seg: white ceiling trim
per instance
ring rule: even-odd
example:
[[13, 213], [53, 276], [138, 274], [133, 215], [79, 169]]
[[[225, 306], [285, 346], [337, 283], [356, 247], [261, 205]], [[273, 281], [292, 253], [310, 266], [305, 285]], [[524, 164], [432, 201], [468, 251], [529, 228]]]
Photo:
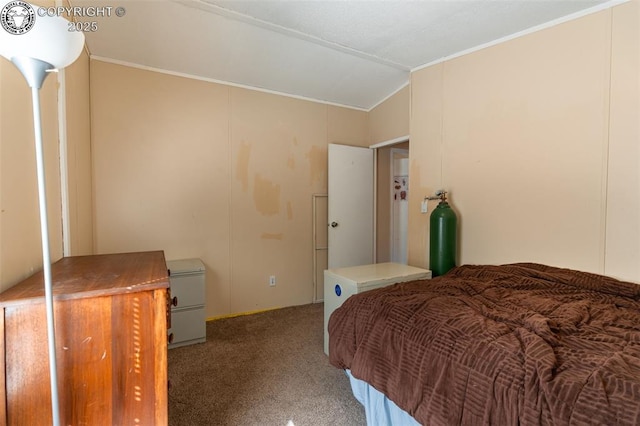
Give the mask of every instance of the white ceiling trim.
[[250, 16], [210, 3], [200, 0], [170, 0], [186, 7], [198, 9], [206, 12], [211, 13], [276, 32], [288, 36], [293, 37], [341, 52], [384, 65], [403, 71], [410, 71], [410, 67], [394, 62], [390, 60], [355, 49], [329, 41], [324, 39], [273, 23]]
[[398, 137], [393, 139], [377, 143], [369, 146], [370, 149], [376, 149], [385, 147], [398, 144], [400, 143], [409, 142], [410, 138], [409, 134], [404, 136]]
[[190, 74], [162, 69], [114, 59], [95, 55], [90, 55], [90, 59], [113, 64], [169, 75], [212, 83], [255, 91], [270, 94], [306, 101], [328, 105], [366, 112], [370, 112], [370, 109], [361, 108], [353, 106], [330, 102], [325, 100], [321, 100], [267, 89], [220, 80]]
[[633, 0], [611, 0], [609, 1], [587, 9], [538, 25], [516, 33], [470, 48], [425, 64], [415, 68], [411, 69], [412, 73], [452, 59], [466, 55], [487, 48], [524, 36], [549, 28], [595, 13], [614, 7], [621, 4], [626, 3]]

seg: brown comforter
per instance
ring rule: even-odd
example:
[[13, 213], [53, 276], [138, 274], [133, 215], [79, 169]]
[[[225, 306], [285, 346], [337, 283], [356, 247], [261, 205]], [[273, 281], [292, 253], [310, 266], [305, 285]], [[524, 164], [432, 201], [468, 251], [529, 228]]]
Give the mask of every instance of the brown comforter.
[[536, 264], [514, 264], [501, 266], [461, 266], [438, 278], [398, 284], [352, 296], [331, 315], [329, 323], [330, 362], [337, 367], [350, 370], [354, 376], [371, 384], [424, 425], [640, 425], [640, 286], [592, 274]]

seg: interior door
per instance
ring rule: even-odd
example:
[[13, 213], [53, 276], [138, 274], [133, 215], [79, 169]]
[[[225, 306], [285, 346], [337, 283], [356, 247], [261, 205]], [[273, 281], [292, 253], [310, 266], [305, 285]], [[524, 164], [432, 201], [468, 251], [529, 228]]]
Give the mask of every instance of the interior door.
[[328, 269], [373, 263], [374, 201], [374, 160], [373, 149], [335, 144], [329, 144], [328, 153]]

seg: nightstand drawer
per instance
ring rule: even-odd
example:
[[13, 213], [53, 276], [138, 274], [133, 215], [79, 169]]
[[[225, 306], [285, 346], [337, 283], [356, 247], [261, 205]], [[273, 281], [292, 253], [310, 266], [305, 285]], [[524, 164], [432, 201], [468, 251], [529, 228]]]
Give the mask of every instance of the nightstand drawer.
[[173, 334], [173, 343], [169, 344], [169, 349], [193, 343], [205, 342], [206, 338], [206, 327], [204, 307], [200, 307], [176, 310], [174, 309], [171, 314], [171, 328], [168, 332]]
[[203, 274], [194, 274], [192, 275], [179, 275], [170, 277], [171, 293], [172, 298], [177, 298], [177, 305], [173, 306], [173, 309], [187, 307], [197, 305], [203, 305], [205, 298], [205, 282]]

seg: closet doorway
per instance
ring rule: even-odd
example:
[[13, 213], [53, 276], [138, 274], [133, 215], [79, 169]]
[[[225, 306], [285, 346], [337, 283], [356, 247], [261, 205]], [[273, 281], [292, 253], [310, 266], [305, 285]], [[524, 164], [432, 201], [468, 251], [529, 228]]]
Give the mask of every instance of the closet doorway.
[[396, 263], [407, 264], [407, 247], [408, 211], [409, 169], [409, 151], [405, 149], [391, 148], [391, 179], [392, 177], [390, 224], [391, 229], [390, 234], [390, 261]]
[[399, 140], [373, 146], [376, 150], [376, 263], [386, 262], [407, 263], [408, 196], [410, 187], [409, 170], [409, 146], [408, 137]]

